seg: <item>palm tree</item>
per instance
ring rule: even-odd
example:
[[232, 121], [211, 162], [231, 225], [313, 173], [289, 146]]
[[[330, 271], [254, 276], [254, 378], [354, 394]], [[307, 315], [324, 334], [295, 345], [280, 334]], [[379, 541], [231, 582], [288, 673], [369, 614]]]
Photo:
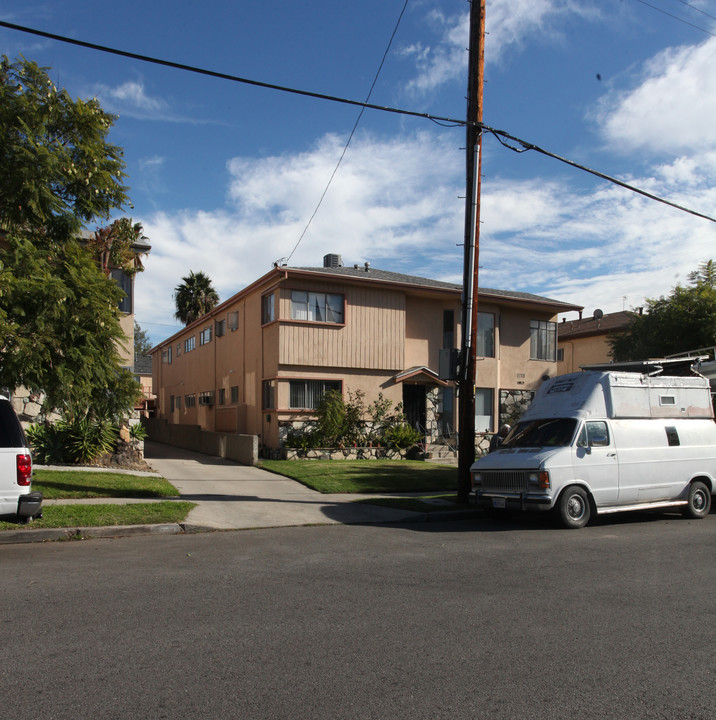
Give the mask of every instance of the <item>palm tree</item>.
[[212, 286], [210, 278], [201, 271], [196, 273], [190, 271], [189, 276], [183, 277], [181, 283], [174, 289], [174, 296], [176, 308], [175, 317], [181, 322], [187, 325], [211, 310], [219, 303], [219, 295]]

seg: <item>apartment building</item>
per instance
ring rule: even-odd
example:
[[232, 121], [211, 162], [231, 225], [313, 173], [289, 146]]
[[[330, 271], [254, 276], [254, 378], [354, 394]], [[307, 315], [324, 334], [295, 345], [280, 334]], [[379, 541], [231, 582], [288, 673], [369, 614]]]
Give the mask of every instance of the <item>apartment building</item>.
[[[454, 384], [439, 378], [440, 350], [460, 346], [461, 286], [372, 268], [369, 264], [345, 267], [337, 255], [326, 255], [322, 267], [277, 267], [153, 349], [153, 387], [157, 397], [157, 417], [170, 423], [194, 425], [210, 431], [258, 435], [264, 448], [278, 449], [290, 429], [312, 420], [319, 397], [329, 389], [339, 390], [346, 396], [361, 389], [369, 403], [381, 394], [395, 404], [402, 403], [408, 419], [431, 439], [455, 431], [457, 412]], [[480, 288], [479, 297], [476, 431], [493, 433], [510, 404], [527, 401], [545, 377], [556, 375], [557, 313], [582, 309], [578, 306], [526, 293]]]

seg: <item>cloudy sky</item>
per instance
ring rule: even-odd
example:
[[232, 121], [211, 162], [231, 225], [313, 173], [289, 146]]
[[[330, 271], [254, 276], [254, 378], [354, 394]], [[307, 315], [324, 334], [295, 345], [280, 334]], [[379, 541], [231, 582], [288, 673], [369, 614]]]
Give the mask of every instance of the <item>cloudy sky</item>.
[[[180, 327], [174, 320], [173, 289], [190, 270], [208, 273], [223, 300], [265, 273], [276, 261], [315, 267], [328, 252], [341, 254], [345, 264], [369, 262], [375, 267], [461, 283], [464, 210], [464, 128], [367, 109], [314, 218], [308, 225], [344, 151], [359, 108], [192, 74], [60, 43], [0, 27], [0, 51], [12, 58], [21, 54], [51, 68], [52, 79], [78, 97], [97, 96], [104, 107], [119, 116], [110, 139], [124, 148], [133, 207], [125, 213], [142, 222], [153, 248], [136, 286], [136, 317], [157, 343]], [[707, 215], [716, 216], [716, 0], [488, 0], [483, 122], [560, 155]], [[465, 118], [468, 5], [464, 0], [369, 0], [353, 3], [319, 0], [289, 3], [272, 0], [161, 0], [108, 4], [77, 0], [29, 0], [21, 5], [0, 0], [0, 20], [141, 54], [273, 84], [360, 101], [366, 99], [404, 6], [405, 10], [372, 93], [371, 103], [457, 119]], [[638, 307], [645, 299], [666, 294], [702, 262], [716, 256], [716, 224], [647, 199], [534, 152], [514, 153], [488, 135], [484, 141], [479, 283], [486, 287], [533, 292], [607, 312]]]

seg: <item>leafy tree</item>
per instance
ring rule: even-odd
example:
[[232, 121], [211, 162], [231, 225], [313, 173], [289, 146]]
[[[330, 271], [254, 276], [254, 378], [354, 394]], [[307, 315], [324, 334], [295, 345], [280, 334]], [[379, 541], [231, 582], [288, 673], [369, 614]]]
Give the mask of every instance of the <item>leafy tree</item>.
[[[118, 303], [123, 293], [102, 270], [95, 257], [77, 240], [88, 223], [105, 221], [127, 201], [121, 148], [106, 142], [114, 117], [104, 112], [96, 100], [73, 100], [65, 90], [57, 90], [44, 68], [24, 59], [11, 63], [3, 56], [0, 62], [0, 339], [0, 386], [14, 387], [22, 385], [45, 393], [46, 409], [59, 408], [69, 420], [84, 417], [116, 417], [132, 406], [139, 389], [131, 374], [121, 367], [117, 343], [125, 339], [120, 327]], [[130, 221], [114, 222], [107, 234], [114, 236], [136, 230]]]
[[612, 357], [617, 361], [645, 360], [716, 345], [716, 270], [711, 260], [700, 266], [699, 270], [692, 272], [689, 277], [690, 285], [686, 287], [677, 285], [669, 296], [647, 300], [645, 312], [634, 316], [626, 332], [610, 338]]
[[174, 294], [176, 309], [175, 318], [187, 325], [211, 310], [219, 303], [219, 297], [211, 282], [210, 278], [201, 271], [196, 273], [190, 271], [189, 275], [182, 278], [182, 282], [175, 288]]
[[139, 356], [143, 355], [147, 355], [153, 346], [149, 336], [149, 333], [143, 329], [141, 327], [135, 319], [134, 326], [134, 354]]

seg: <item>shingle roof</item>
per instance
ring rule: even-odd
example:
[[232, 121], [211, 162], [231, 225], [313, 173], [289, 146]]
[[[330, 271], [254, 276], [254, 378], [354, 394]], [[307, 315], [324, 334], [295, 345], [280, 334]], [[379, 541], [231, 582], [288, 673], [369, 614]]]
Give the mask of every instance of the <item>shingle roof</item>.
[[152, 374], [152, 355], [135, 355], [134, 362], [134, 374], [148, 375]]
[[[458, 292], [462, 292], [462, 285], [416, 276], [392, 272], [371, 267], [367, 268], [359, 266], [343, 267], [288, 267], [280, 269], [290, 271], [296, 271], [321, 274], [382, 282], [436, 289], [444, 289]], [[478, 290], [478, 296], [489, 296], [538, 303], [545, 303], [553, 305], [563, 306], [568, 309], [582, 309], [581, 306], [525, 292], [494, 289], [480, 286]]]
[[598, 320], [593, 317], [576, 320], [567, 320], [558, 324], [558, 336], [560, 339], [584, 337], [599, 335], [605, 335], [609, 333], [626, 329], [634, 316], [634, 313], [629, 311], [621, 311], [613, 313], [605, 314]]

